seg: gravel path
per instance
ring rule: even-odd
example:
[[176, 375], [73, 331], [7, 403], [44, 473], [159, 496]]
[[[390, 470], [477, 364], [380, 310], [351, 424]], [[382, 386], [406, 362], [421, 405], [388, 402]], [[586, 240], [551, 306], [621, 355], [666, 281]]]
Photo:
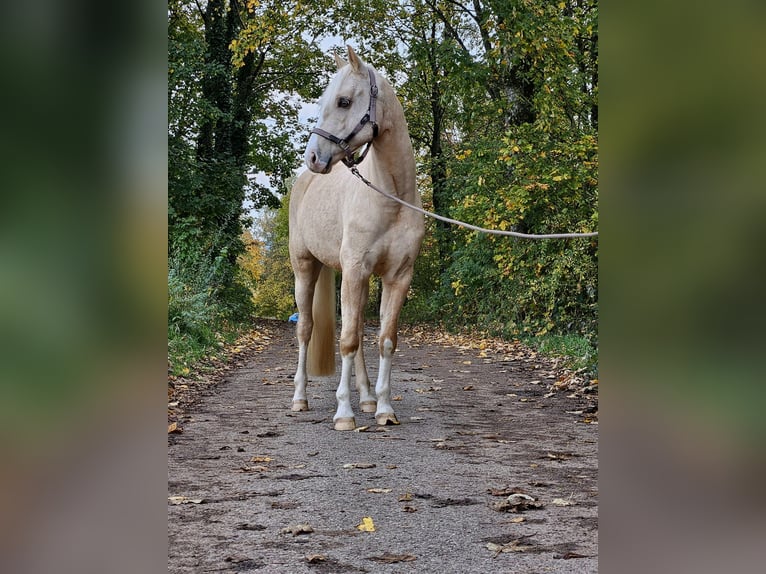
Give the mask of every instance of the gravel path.
[[[197, 395], [177, 422], [182, 432], [168, 435], [168, 498], [169, 572], [362, 573], [491, 573], [597, 572], [598, 558], [598, 426], [587, 413], [595, 409], [595, 395], [554, 388], [558, 377], [551, 365], [518, 345], [466, 344], [420, 331], [403, 332], [395, 359], [392, 388], [399, 426], [375, 427], [373, 415], [356, 412], [358, 432], [335, 432], [332, 427], [337, 379], [321, 378], [309, 382], [310, 412], [291, 413], [292, 379], [297, 354], [292, 325], [264, 321], [259, 327], [259, 344], [228, 370], [220, 383]], [[377, 363], [373, 331], [364, 343], [370, 376], [374, 382]]]

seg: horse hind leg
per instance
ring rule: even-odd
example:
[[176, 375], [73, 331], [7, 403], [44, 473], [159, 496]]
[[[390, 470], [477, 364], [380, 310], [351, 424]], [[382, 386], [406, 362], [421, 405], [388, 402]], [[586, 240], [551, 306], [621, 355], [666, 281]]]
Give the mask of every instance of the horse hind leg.
[[[356, 353], [354, 361], [355, 382], [359, 395], [359, 400], [360, 410], [365, 413], [373, 413], [376, 411], [377, 403], [375, 396], [370, 392], [370, 384], [365, 362], [363, 349], [364, 347], [364, 313], [360, 313], [358, 331], [359, 343], [359, 347]], [[360, 307], [365, 308], [367, 299], [367, 291]]]

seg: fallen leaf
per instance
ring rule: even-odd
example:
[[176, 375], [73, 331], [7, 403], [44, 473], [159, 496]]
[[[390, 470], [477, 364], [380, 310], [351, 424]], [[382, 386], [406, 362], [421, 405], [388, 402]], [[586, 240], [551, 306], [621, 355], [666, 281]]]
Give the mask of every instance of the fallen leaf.
[[326, 561], [327, 559], [328, 558], [324, 555], [320, 554], [311, 554], [306, 556], [306, 558], [307, 562], [312, 564]]
[[172, 434], [173, 433], [178, 434], [182, 433], [182, 428], [178, 426], [179, 425], [175, 422], [174, 422], [169, 425], [168, 426], [168, 434]]
[[273, 461], [273, 458], [269, 456], [255, 456], [250, 459], [250, 462], [256, 462], [260, 463], [269, 462]]
[[563, 555], [559, 558], [567, 560], [568, 559], [579, 558], [584, 558], [589, 556], [585, 555], [575, 552], [568, 552]]
[[575, 456], [571, 453], [567, 453], [561, 452], [559, 453], [547, 452], [545, 457], [554, 460], [567, 460]]
[[408, 505], [406, 505], [402, 507], [402, 511], [409, 513], [412, 513], [417, 511], [418, 509], [415, 507]]
[[276, 509], [292, 509], [296, 508], [300, 506], [300, 502], [290, 501], [275, 501], [271, 503], [271, 508]]
[[521, 516], [519, 516], [514, 518], [509, 521], [511, 523], [521, 523], [525, 521], [526, 520], [525, 517]]
[[356, 528], [361, 531], [366, 532], [373, 532], [376, 530], [372, 517], [363, 517], [361, 522]]
[[416, 556], [409, 554], [402, 554], [400, 555], [388, 553], [385, 553], [379, 556], [372, 556], [367, 559], [380, 563], [389, 564], [403, 562], [410, 562], [415, 560], [418, 558]]
[[246, 473], [253, 472], [267, 472], [270, 470], [268, 467], [261, 465], [254, 466], [250, 466], [244, 465], [237, 470], [237, 472], [242, 472]]
[[488, 493], [493, 496], [509, 496], [513, 494], [524, 494], [524, 490], [519, 487], [514, 487], [510, 488], [504, 488], [500, 489], [492, 488], [488, 489]]
[[468, 386], [464, 386], [462, 390], [465, 391], [469, 391], [474, 389], [474, 386], [472, 385], [466, 385]]
[[307, 524], [298, 524], [293, 526], [287, 527], [280, 530], [280, 533], [285, 534], [291, 534], [295, 536], [302, 534], [314, 533], [313, 527]]
[[235, 528], [238, 530], [257, 531], [261, 531], [267, 529], [267, 527], [263, 525], [257, 524], [242, 523]]
[[510, 542], [503, 545], [498, 544], [490, 542], [486, 545], [487, 549], [496, 553], [495, 555], [501, 553], [518, 552], [522, 552], [534, 548], [531, 546], [522, 544], [520, 540], [514, 540]]
[[343, 469], [366, 469], [375, 468], [377, 464], [371, 463], [348, 463], [343, 465]]
[[492, 505], [493, 510], [512, 512], [516, 513], [532, 509], [539, 509], [543, 508], [543, 504], [537, 501], [534, 497], [521, 493], [515, 493], [517, 494], [512, 494], [504, 501], [499, 502]]
[[200, 498], [195, 499], [191, 499], [184, 496], [171, 496], [167, 498], [171, 505], [187, 504], [189, 503], [196, 504], [200, 504], [205, 500]]
[[413, 500], [413, 495], [408, 492], [404, 494], [399, 496], [398, 501], [400, 502]]
[[571, 506], [576, 504], [577, 503], [569, 499], [555, 498], [551, 503], [556, 506]]
[[369, 429], [371, 427], [367, 426], [362, 426], [354, 429], [354, 432], [363, 432]]
[[396, 401], [402, 401], [403, 399], [402, 395], [395, 395], [397, 396], [393, 396], [391, 400]]
[[368, 488], [367, 491], [369, 493], [377, 493], [375, 494], [384, 493], [389, 493], [393, 490], [390, 488]]

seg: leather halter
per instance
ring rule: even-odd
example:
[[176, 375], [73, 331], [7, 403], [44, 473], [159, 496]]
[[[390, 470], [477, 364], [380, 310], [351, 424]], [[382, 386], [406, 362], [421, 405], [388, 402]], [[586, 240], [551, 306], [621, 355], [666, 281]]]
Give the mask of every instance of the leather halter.
[[359, 156], [355, 158], [354, 153], [358, 148], [351, 150], [349, 145], [351, 140], [362, 130], [367, 123], [371, 123], [373, 132], [373, 140], [378, 134], [378, 125], [376, 121], [376, 104], [378, 92], [374, 73], [371, 67], [367, 67], [370, 80], [370, 99], [367, 111], [354, 129], [343, 139], [317, 127], [310, 131], [338, 145], [345, 152], [345, 157], [341, 160], [348, 168], [359, 164], [366, 156], [372, 143], [372, 138], [367, 144], [367, 146]]

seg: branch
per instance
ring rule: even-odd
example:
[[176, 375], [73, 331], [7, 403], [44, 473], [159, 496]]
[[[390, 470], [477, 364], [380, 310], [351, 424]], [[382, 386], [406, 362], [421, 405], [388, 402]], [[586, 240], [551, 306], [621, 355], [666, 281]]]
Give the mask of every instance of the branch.
[[206, 11], [203, 10], [198, 0], [194, 0], [201, 17], [202, 17], [203, 21], [206, 25], [208, 24], [208, 20], [207, 16]]
[[444, 23], [445, 27], [452, 38], [457, 41], [463, 51], [470, 56], [470, 52], [461, 39], [456, 31], [442, 11], [438, 8], [432, 0], [425, 0], [427, 4], [439, 18]]

